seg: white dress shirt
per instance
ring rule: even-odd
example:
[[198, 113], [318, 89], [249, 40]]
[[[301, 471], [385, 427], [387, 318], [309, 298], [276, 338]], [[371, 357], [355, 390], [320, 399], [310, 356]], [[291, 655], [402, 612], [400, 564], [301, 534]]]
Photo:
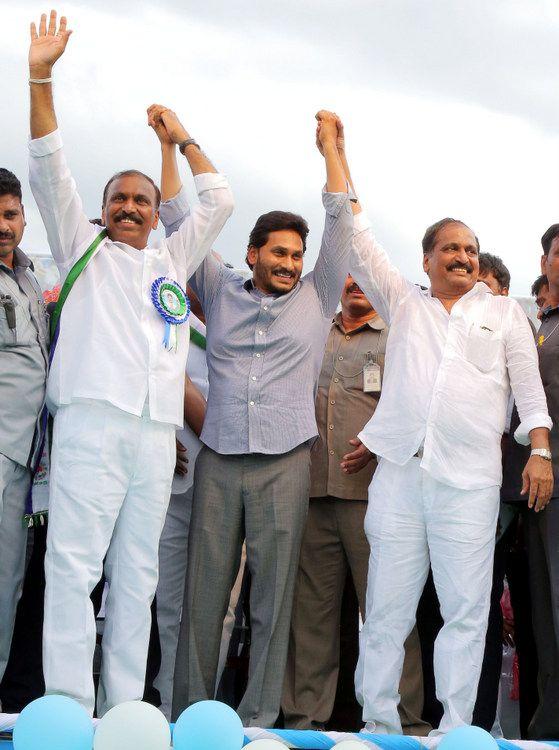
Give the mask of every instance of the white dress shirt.
[[492, 295], [485, 284], [478, 283], [447, 312], [438, 298], [405, 279], [373, 237], [370, 221], [362, 214], [357, 214], [354, 223], [354, 246], [349, 271], [382, 318], [390, 324], [382, 395], [374, 415], [358, 437], [372, 452], [402, 466], [423, 447], [421, 467], [437, 480], [461, 489], [478, 489], [500, 484], [502, 477], [500, 440], [506, 424], [507, 405], [511, 386], [522, 422], [514, 435], [519, 442], [528, 443], [531, 429], [551, 426], [540, 376], [533, 334], [523, 310], [513, 298]]
[[[208, 172], [194, 177], [200, 201], [192, 210], [176, 233], [140, 251], [124, 243], [104, 239], [75, 283], [62, 311], [59, 338], [47, 385], [47, 404], [53, 412], [61, 405], [84, 399], [103, 400], [131, 414], [141, 415], [147, 400], [151, 420], [183, 425], [184, 375], [189, 343], [189, 328], [187, 324], [177, 326], [177, 350], [167, 351], [163, 345], [165, 323], [153, 306], [150, 294], [152, 282], [165, 275], [179, 282], [183, 288], [210, 249], [233, 208], [232, 196], [225, 176]], [[30, 141], [30, 183], [46, 229], [50, 247], [63, 281], [71, 268], [89, 246], [100, 229], [89, 222], [65, 160], [60, 133], [55, 131], [42, 138]]]

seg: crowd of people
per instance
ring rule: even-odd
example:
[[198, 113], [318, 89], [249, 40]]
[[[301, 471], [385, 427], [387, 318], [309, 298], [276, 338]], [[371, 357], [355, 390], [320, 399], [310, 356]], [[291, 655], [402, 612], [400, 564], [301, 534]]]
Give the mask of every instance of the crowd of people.
[[[30, 117], [30, 184], [62, 282], [58, 301], [46, 307], [30, 261], [21, 248], [25, 224], [21, 183], [7, 168], [0, 171], [0, 669], [2, 710], [17, 710], [43, 692], [69, 695], [98, 717], [120, 702], [146, 697], [173, 720], [188, 705], [217, 695], [240, 611], [250, 635], [248, 673], [234, 704], [245, 726], [325, 729], [332, 717], [339, 680], [354, 665], [339, 642], [360, 638], [353, 693], [362, 707], [362, 727], [373, 733], [441, 734], [470, 722], [498, 733], [497, 707], [503, 638], [501, 600], [505, 578], [511, 594], [519, 665], [521, 734], [532, 739], [559, 738], [559, 223], [542, 236], [541, 275], [532, 287], [541, 318], [538, 332], [509, 293], [510, 275], [500, 258], [483, 251], [474, 232], [461, 220], [446, 218], [428, 227], [421, 245], [428, 288], [408, 281], [379, 245], [352, 183], [341, 117], [324, 109], [316, 115], [316, 144], [325, 164], [325, 224], [316, 266], [303, 276], [308, 224], [301, 216], [277, 209], [258, 218], [247, 240], [248, 279], [236, 272], [212, 249], [233, 208], [232, 189], [171, 109], [155, 103], [147, 112], [162, 153], [161, 187], [137, 169], [114, 173], [103, 190], [99, 220], [86, 216], [66, 160], [52, 97], [53, 66], [65, 51], [71, 32], [54, 11], [32, 27], [29, 57]], [[97, 611], [104, 606], [104, 623], [98, 684], [93, 675]], [[200, 200], [189, 204], [176, 160], [186, 159]], [[166, 238], [151, 238], [161, 220]]]

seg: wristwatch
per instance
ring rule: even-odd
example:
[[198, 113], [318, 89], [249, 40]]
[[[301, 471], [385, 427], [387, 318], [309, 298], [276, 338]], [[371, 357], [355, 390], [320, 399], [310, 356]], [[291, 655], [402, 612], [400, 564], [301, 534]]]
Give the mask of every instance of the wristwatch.
[[530, 454], [531, 456], [536, 455], [541, 457], [548, 461], [552, 461], [552, 454], [550, 450], [543, 448], [535, 448], [537, 449], [532, 449]]
[[178, 147], [181, 154], [183, 155], [185, 154], [185, 150], [187, 146], [192, 145], [196, 146], [199, 150], [201, 150], [199, 144], [192, 138], [188, 138], [180, 143]]

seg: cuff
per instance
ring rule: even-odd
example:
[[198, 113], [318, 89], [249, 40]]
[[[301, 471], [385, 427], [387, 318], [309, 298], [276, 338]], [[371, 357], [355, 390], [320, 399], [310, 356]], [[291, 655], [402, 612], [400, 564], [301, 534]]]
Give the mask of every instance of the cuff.
[[529, 445], [530, 443], [529, 434], [532, 429], [543, 427], [551, 430], [553, 424], [548, 414], [544, 412], [540, 412], [532, 415], [523, 420], [514, 433], [514, 437], [517, 442], [522, 445]]
[[327, 214], [337, 217], [345, 205], [349, 206], [349, 195], [347, 192], [339, 193], [331, 193], [323, 189], [322, 196], [322, 202]]
[[375, 452], [373, 448], [369, 443], [368, 434], [367, 436], [366, 428], [366, 424], [365, 427], [362, 431], [357, 434], [357, 439], [359, 439], [364, 446], [372, 453], [376, 455]]
[[225, 175], [218, 173], [202, 173], [194, 177], [194, 180], [197, 192], [199, 195], [203, 192], [218, 188], [228, 188], [229, 184]]
[[62, 148], [63, 146], [61, 135], [58, 129], [40, 138], [29, 140], [29, 147], [31, 155], [37, 157], [42, 157], [53, 153]]
[[160, 207], [160, 218], [165, 227], [166, 226], [176, 220], [177, 216], [183, 217], [189, 213], [190, 208], [185, 188], [182, 185], [179, 192], [172, 198], [166, 201], [161, 202]]
[[359, 213], [354, 215], [354, 234], [358, 234], [362, 232], [372, 228], [372, 223], [363, 211]]

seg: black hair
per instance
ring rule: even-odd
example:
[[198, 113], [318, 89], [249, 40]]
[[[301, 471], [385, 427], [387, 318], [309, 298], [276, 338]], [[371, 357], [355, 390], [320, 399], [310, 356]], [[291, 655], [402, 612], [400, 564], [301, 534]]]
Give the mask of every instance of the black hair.
[[538, 276], [532, 285], [531, 290], [531, 296], [537, 297], [544, 286], [549, 286], [548, 277], [544, 274]]
[[5, 168], [0, 168], [0, 195], [11, 195], [18, 198], [21, 203], [22, 200], [22, 193], [21, 184], [19, 180], [12, 172]]
[[491, 273], [495, 277], [501, 288], [510, 288], [510, 282], [511, 278], [510, 273], [500, 257], [486, 252], [484, 252], [479, 254], [479, 276]]
[[548, 255], [553, 241], [555, 237], [559, 236], [559, 224], [552, 224], [546, 231], [543, 235], [541, 239], [542, 248], [543, 248], [544, 255]]

